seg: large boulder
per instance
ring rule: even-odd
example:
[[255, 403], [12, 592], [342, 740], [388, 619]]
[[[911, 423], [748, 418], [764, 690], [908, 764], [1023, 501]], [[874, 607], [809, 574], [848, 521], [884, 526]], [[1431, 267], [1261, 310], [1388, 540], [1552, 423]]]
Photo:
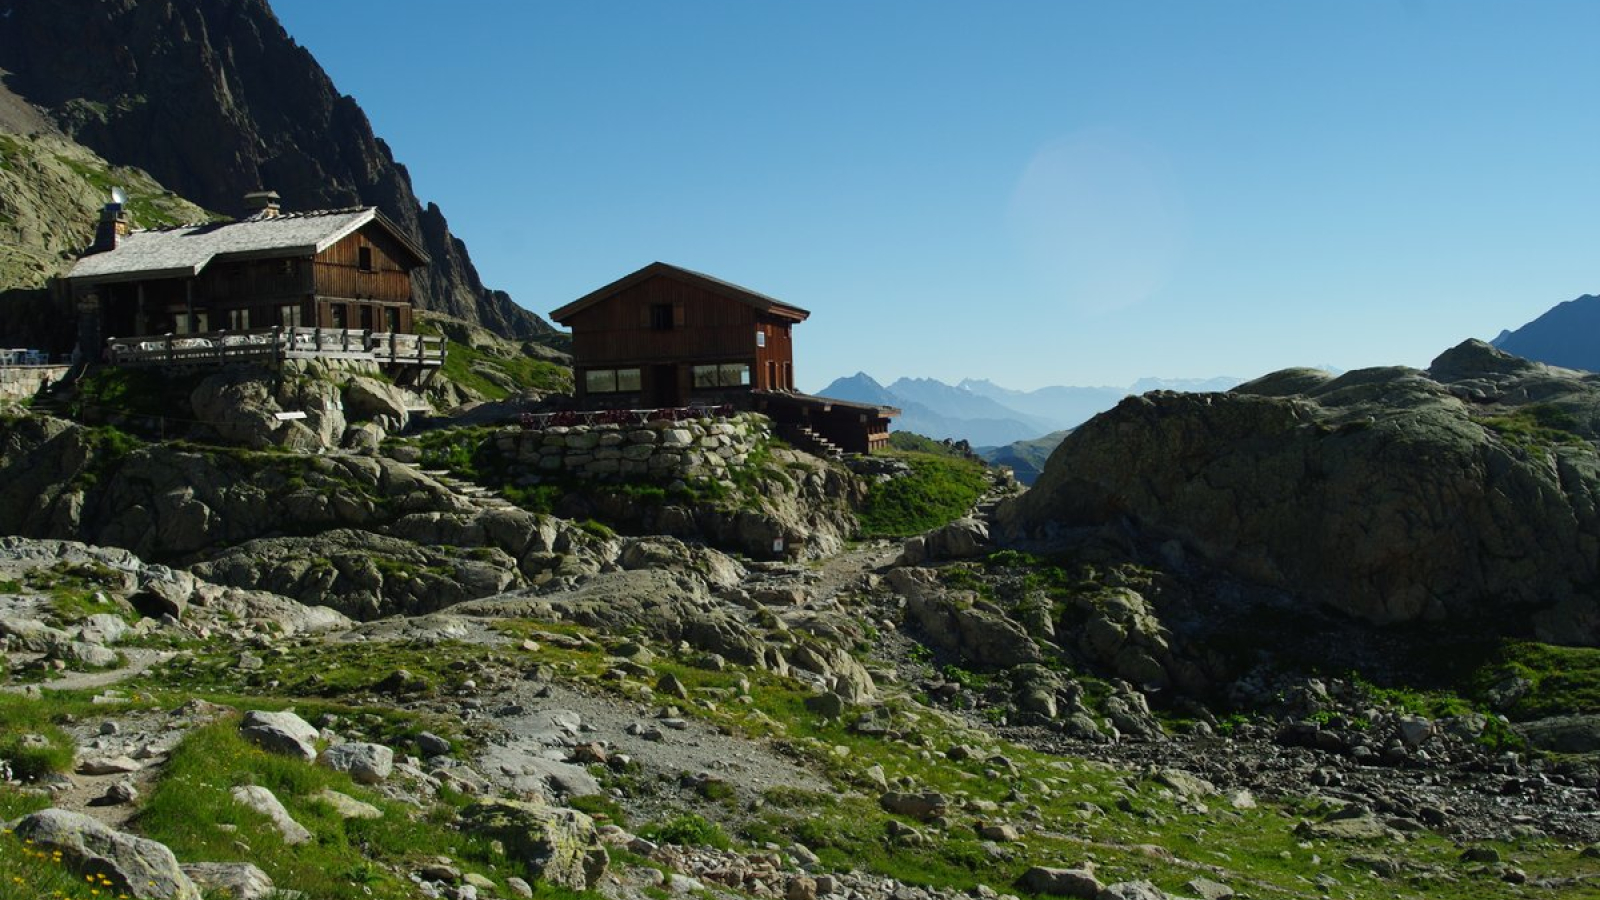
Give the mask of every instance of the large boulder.
[[1520, 724], [1515, 727], [1531, 745], [1539, 749], [1556, 753], [1571, 754], [1590, 754], [1600, 752], [1600, 715], [1590, 714], [1552, 717]]
[[273, 447], [312, 451], [336, 448], [346, 424], [337, 384], [316, 377], [276, 378], [270, 373], [252, 369], [224, 371], [204, 378], [192, 391], [189, 399], [196, 418], [210, 426], [223, 440], [258, 449]]
[[1378, 624], [1499, 614], [1508, 605], [1532, 613], [1539, 638], [1567, 643], [1600, 644], [1600, 616], [1587, 589], [1600, 573], [1600, 431], [1600, 385], [1567, 371], [1517, 360], [1476, 341], [1443, 354], [1428, 371], [1396, 368], [1357, 370], [1335, 378], [1296, 370], [1269, 376], [1220, 395], [1156, 392], [1129, 399], [1080, 427], [1061, 443], [1034, 488], [997, 511], [1004, 540], [1060, 542], [1092, 535], [1155, 546], [1171, 541], [1191, 556], [1251, 582], [1294, 593]]
[[299, 757], [309, 762], [317, 758], [315, 743], [319, 733], [317, 729], [293, 712], [249, 711], [245, 715], [240, 731], [244, 738], [270, 752]]
[[933, 569], [897, 568], [888, 577], [889, 586], [906, 599], [905, 611], [908, 621], [914, 623], [929, 643], [941, 650], [957, 653], [974, 666], [985, 669], [1002, 668], [1043, 661], [1045, 655], [1025, 629], [1002, 610], [981, 599], [972, 591], [946, 589]]
[[333, 770], [348, 773], [357, 783], [376, 784], [388, 778], [393, 769], [393, 750], [380, 744], [361, 742], [350, 742], [328, 747], [323, 753], [321, 759], [322, 764]]
[[148, 900], [200, 900], [201, 893], [180, 867], [172, 852], [164, 844], [116, 831], [89, 816], [60, 809], [48, 809], [25, 816], [8, 826], [17, 837], [47, 851], [61, 851], [63, 863], [75, 873], [105, 875], [115, 893]]
[[508, 856], [518, 859], [533, 873], [546, 882], [574, 890], [587, 890], [595, 886], [610, 862], [592, 820], [577, 810], [516, 801], [495, 799], [472, 804], [460, 813], [463, 831], [502, 843]]
[[263, 870], [251, 863], [195, 863], [182, 865], [183, 871], [203, 890], [234, 900], [266, 900], [276, 895], [275, 883]]
[[1092, 866], [1069, 868], [1033, 866], [1024, 873], [1019, 882], [1024, 888], [1034, 893], [1076, 898], [1080, 900], [1096, 900], [1104, 886], [1095, 875]]
[[286, 845], [297, 845], [311, 842], [315, 835], [294, 819], [275, 794], [267, 788], [257, 785], [239, 785], [232, 788], [231, 795], [236, 802], [265, 816], [278, 832]]
[[367, 376], [354, 376], [346, 383], [344, 391], [345, 410], [349, 417], [358, 420], [386, 419], [389, 430], [400, 431], [409, 422], [410, 408], [413, 402], [406, 391], [394, 385]]

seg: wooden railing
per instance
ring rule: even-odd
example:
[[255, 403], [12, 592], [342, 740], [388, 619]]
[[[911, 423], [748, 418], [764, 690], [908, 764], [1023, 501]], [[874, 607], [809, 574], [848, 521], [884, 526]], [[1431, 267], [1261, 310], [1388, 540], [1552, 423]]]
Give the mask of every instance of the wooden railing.
[[706, 405], [649, 409], [609, 409], [582, 411], [564, 410], [538, 413], [532, 412], [522, 413], [519, 419], [522, 429], [539, 430], [555, 426], [604, 425], [643, 425], [652, 421], [684, 421], [707, 418], [730, 418], [740, 411], [730, 404], [712, 406]]
[[263, 329], [132, 337], [107, 339], [105, 361], [116, 365], [217, 366], [248, 362], [277, 363], [285, 359], [345, 359], [368, 360], [389, 365], [441, 366], [446, 352], [445, 339], [438, 336], [313, 327], [281, 326]]

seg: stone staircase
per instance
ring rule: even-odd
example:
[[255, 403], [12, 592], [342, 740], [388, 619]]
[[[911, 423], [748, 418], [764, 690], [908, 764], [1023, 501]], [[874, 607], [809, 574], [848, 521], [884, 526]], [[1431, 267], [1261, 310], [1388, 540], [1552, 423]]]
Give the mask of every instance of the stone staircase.
[[421, 474], [428, 476], [447, 488], [453, 493], [482, 510], [491, 510], [516, 508], [515, 504], [491, 489], [469, 482], [457, 477], [447, 470], [418, 468]]

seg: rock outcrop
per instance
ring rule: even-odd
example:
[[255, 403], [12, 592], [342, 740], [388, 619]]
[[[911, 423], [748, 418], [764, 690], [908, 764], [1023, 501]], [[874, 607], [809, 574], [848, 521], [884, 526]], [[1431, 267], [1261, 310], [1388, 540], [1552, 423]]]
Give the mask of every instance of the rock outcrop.
[[1337, 378], [1310, 370], [1285, 370], [1220, 394], [1152, 393], [1129, 399], [1078, 429], [1060, 445], [1034, 489], [1000, 509], [1003, 537], [1012, 541], [1058, 542], [1089, 536], [1157, 549], [1179, 564], [1189, 555], [1252, 583], [1282, 589], [1376, 624], [1481, 617], [1554, 643], [1600, 644], [1600, 614], [1592, 591], [1600, 551], [1600, 382], [1593, 376], [1531, 363], [1471, 340], [1438, 357], [1427, 372], [1397, 367], [1353, 371]]
[[406, 465], [388, 459], [359, 457], [320, 458], [280, 454], [258, 456], [220, 449], [201, 449], [168, 444], [142, 444], [62, 420], [31, 417], [0, 425], [0, 532], [39, 538], [57, 538], [125, 548], [143, 558], [166, 562], [197, 556], [219, 545], [236, 545], [268, 534], [309, 533], [344, 527], [376, 529], [412, 513], [466, 511], [467, 505], [442, 485]]

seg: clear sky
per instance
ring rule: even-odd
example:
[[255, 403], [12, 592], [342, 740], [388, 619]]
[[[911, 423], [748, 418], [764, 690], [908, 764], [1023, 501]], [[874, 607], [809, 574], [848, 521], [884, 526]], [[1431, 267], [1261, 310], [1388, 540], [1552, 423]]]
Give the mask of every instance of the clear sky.
[[1140, 377], [1254, 376], [1291, 365], [1422, 365], [1466, 337], [1491, 338], [1600, 285], [1600, 3], [1535, 0], [1304, 0], [953, 2], [934, 0], [580, 0], [271, 0], [284, 26], [361, 105], [411, 175], [419, 198], [439, 203], [487, 282], [541, 315], [656, 259], [696, 269], [812, 310], [796, 331], [796, 380], [807, 390], [862, 369], [875, 377], [987, 378], [1014, 389], [1060, 384], [1124, 386]]

